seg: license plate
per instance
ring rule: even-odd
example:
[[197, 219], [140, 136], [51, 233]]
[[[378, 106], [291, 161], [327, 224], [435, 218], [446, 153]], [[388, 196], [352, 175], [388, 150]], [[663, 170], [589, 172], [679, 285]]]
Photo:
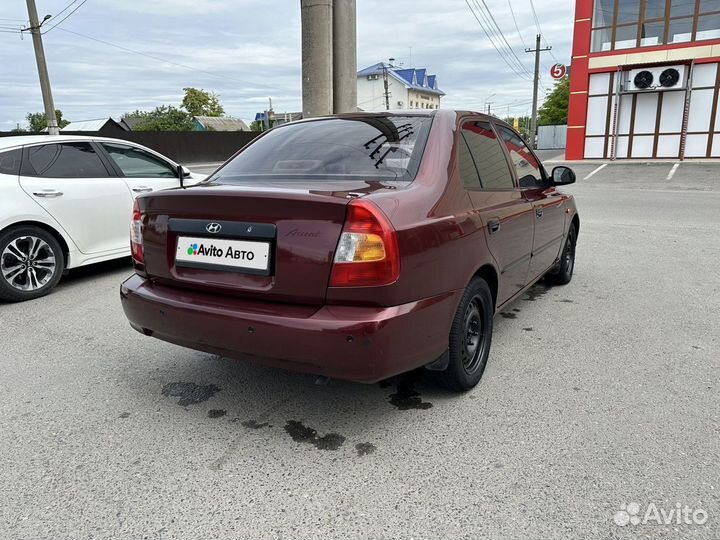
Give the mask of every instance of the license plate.
[[265, 242], [225, 239], [191, 237], [179, 236], [176, 254], [176, 264], [183, 266], [202, 266], [227, 267], [227, 269], [235, 269], [253, 271], [266, 274], [269, 268], [270, 244]]

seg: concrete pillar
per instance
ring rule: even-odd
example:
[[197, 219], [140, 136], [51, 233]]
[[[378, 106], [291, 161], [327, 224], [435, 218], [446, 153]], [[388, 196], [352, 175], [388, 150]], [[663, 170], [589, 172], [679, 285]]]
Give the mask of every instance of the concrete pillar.
[[332, 0], [301, 0], [302, 50], [302, 109], [304, 118], [333, 114], [333, 72], [332, 49]]
[[356, 30], [356, 0], [333, 0], [333, 100], [335, 113], [356, 112], [357, 108], [357, 62], [356, 45], [357, 41]]

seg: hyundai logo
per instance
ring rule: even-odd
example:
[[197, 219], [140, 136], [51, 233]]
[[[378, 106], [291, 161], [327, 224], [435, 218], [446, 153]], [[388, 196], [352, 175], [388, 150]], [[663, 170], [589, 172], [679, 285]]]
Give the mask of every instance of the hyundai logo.
[[213, 222], [214, 223], [209, 223], [206, 227], [207, 232], [215, 234], [216, 233], [220, 232], [220, 231], [222, 227], [219, 223]]

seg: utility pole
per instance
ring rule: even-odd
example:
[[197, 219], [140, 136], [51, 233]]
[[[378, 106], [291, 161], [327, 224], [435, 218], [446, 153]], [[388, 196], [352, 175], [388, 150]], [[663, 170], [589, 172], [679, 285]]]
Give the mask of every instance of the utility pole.
[[487, 102], [487, 115], [491, 115], [491, 108], [492, 102]]
[[303, 117], [308, 118], [333, 114], [333, 0], [301, 0], [302, 80], [302, 107]]
[[333, 110], [334, 114], [353, 112], [357, 112], [357, 51], [356, 22], [356, 0], [333, 0], [332, 18], [333, 22]]
[[[388, 70], [388, 65], [387, 67], [383, 61], [382, 65], [383, 73], [384, 95], [386, 110], [390, 110], [389, 101], [390, 93], [389, 93]], [[390, 59], [391, 63], [394, 59]], [[392, 67], [392, 64], [389, 65]]]
[[384, 96], [386, 108], [386, 110], [389, 110], [389, 98], [388, 79], [387, 68], [383, 62], [383, 74], [384, 92]]
[[274, 112], [272, 104], [272, 99], [273, 98], [269, 97], [269, 109], [265, 110], [264, 113], [263, 125], [264, 127], [263, 131], [269, 130], [273, 127], [271, 117], [274, 117]]
[[540, 48], [541, 42], [541, 34], [536, 34], [536, 45], [535, 49], [525, 49], [526, 53], [535, 53], [534, 79], [532, 113], [530, 131], [530, 143], [532, 148], [535, 148], [536, 144], [537, 122], [537, 103], [539, 80], [540, 51], [550, 51], [552, 47]]
[[[28, 29], [31, 31], [39, 77], [46, 118], [49, 135], [59, 135], [59, 131], [49, 79], [43, 45], [40, 30], [42, 23], [39, 22], [35, 2], [35, 0], [26, 0], [30, 25]], [[44, 22], [51, 17], [46, 15], [43, 21]]]

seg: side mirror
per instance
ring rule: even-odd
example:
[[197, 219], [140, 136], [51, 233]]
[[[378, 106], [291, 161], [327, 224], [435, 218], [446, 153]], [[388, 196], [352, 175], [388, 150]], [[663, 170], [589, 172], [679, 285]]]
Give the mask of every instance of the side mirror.
[[181, 165], [177, 165], [176, 168], [176, 175], [178, 178], [180, 182], [180, 187], [184, 187], [184, 179], [189, 177], [192, 175], [191, 174], [190, 170], [186, 168], [187, 167]]
[[573, 184], [576, 180], [576, 176], [573, 170], [568, 167], [564, 166], [556, 166], [552, 171], [552, 181], [554, 186]]

